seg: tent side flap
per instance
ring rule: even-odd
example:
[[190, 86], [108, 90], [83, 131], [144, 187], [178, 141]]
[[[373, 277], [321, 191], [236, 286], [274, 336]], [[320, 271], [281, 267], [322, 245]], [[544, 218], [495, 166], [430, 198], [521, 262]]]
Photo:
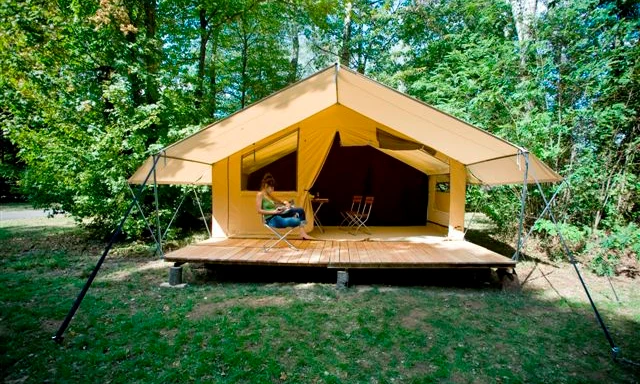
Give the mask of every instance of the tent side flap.
[[[493, 160], [491, 160], [466, 166], [470, 173], [482, 184], [491, 185], [514, 184], [519, 184], [524, 181], [525, 163], [524, 157], [520, 155], [515, 155]], [[527, 184], [531, 184], [537, 182], [557, 182], [563, 180], [560, 176], [545, 164], [532, 154], [529, 154], [529, 167]]]

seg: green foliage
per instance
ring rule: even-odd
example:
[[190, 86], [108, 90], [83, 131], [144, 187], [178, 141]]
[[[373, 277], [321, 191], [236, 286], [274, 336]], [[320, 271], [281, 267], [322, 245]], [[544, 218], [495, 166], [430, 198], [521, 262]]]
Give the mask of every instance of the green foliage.
[[539, 219], [534, 226], [534, 232], [538, 234], [542, 245], [552, 260], [569, 260], [569, 255], [566, 255], [566, 251], [559, 236], [561, 236], [567, 246], [572, 253], [574, 257], [579, 257], [586, 245], [590, 234], [589, 227], [582, 228], [566, 223], [559, 223], [556, 225], [552, 220], [544, 219]]
[[520, 214], [520, 197], [511, 187], [505, 186], [490, 188], [472, 186], [467, 189], [466, 204], [466, 210], [472, 212], [481, 212], [488, 216], [496, 226], [496, 232], [503, 234], [512, 234], [516, 232], [518, 223], [514, 218], [518, 218]]
[[597, 241], [587, 248], [588, 253], [594, 255], [590, 264], [593, 271], [600, 275], [613, 275], [617, 273], [622, 263], [636, 262], [640, 262], [640, 227], [634, 223], [629, 223], [626, 227], [616, 226], [611, 231], [599, 231], [597, 234]]
[[561, 235], [569, 246], [576, 246], [584, 243], [589, 234], [589, 228], [581, 229], [571, 224], [563, 223], [558, 223], [557, 227], [553, 220], [541, 219], [536, 222], [534, 227], [534, 231], [546, 237], [553, 237]]

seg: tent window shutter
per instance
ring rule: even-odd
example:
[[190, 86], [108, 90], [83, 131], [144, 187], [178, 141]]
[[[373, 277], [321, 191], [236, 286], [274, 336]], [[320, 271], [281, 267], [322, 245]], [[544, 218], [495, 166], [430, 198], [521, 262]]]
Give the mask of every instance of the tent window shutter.
[[296, 191], [297, 178], [298, 130], [279, 136], [265, 143], [258, 146], [254, 145], [249, 152], [244, 153], [241, 158], [241, 169], [242, 191], [256, 191], [260, 189], [261, 180], [265, 173], [271, 173], [277, 181], [276, 189], [283, 191]]

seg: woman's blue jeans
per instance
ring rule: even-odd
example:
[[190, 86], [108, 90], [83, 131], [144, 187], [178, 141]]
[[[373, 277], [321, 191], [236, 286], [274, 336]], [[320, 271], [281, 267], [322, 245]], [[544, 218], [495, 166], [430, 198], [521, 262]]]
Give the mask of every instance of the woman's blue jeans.
[[286, 213], [273, 216], [267, 220], [267, 224], [273, 228], [277, 228], [296, 227], [300, 226], [303, 221], [306, 221], [304, 209], [299, 207], [290, 208]]

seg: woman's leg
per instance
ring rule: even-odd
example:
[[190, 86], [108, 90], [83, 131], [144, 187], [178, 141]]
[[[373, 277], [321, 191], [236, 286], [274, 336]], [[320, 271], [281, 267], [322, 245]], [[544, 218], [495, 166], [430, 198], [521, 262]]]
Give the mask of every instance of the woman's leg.
[[268, 225], [277, 228], [298, 227], [301, 223], [301, 219], [294, 217], [284, 217], [280, 215], [276, 215], [269, 219]]
[[280, 215], [276, 215], [269, 219], [268, 225], [275, 228], [299, 227], [301, 237], [304, 239], [312, 239], [306, 232], [303, 225], [301, 220], [297, 217], [284, 217]]
[[302, 221], [306, 222], [306, 215], [304, 209], [300, 207], [294, 207], [289, 209], [286, 213], [280, 215], [280, 216], [285, 218], [292, 217], [297, 217]]
[[304, 209], [299, 207], [295, 207], [294, 210], [300, 219], [301, 221], [306, 222], [306, 215]]

